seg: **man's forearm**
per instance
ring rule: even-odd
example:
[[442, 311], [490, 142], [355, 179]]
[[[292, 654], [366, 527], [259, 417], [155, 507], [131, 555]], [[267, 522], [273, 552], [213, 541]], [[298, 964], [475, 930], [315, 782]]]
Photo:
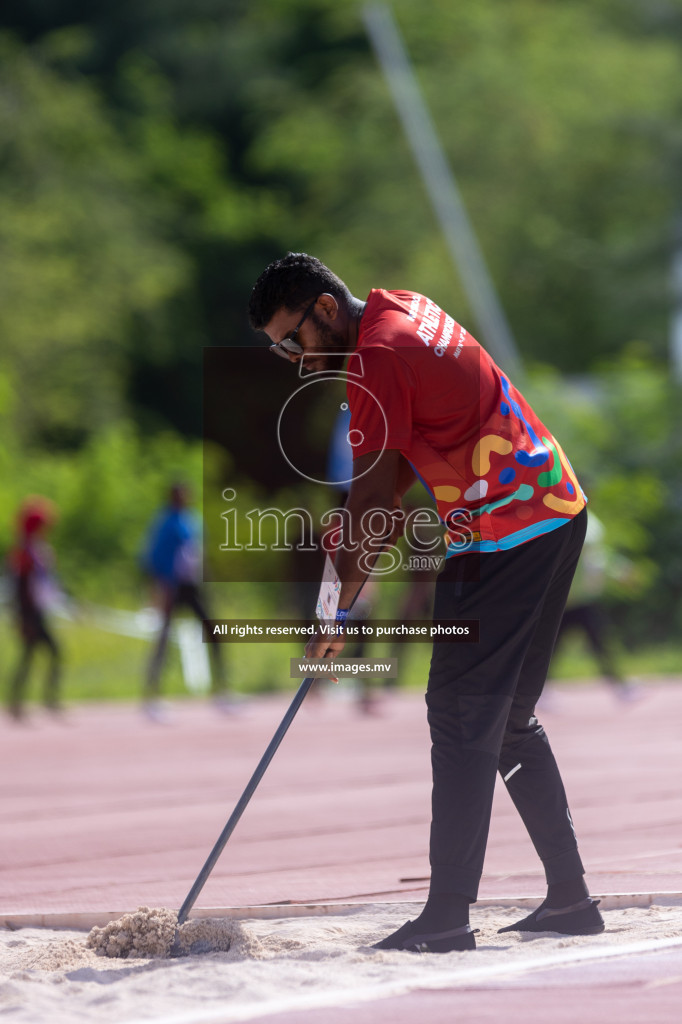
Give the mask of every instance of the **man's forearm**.
[[345, 508], [345, 527], [341, 544], [334, 557], [336, 571], [342, 585], [338, 608], [348, 608], [371, 570], [382, 548], [394, 533], [396, 508], [400, 501], [398, 490], [399, 483], [405, 483], [409, 478], [405, 472], [400, 472], [401, 459], [411, 469], [398, 450], [387, 449], [381, 452], [372, 452], [357, 458], [353, 466], [354, 474]]

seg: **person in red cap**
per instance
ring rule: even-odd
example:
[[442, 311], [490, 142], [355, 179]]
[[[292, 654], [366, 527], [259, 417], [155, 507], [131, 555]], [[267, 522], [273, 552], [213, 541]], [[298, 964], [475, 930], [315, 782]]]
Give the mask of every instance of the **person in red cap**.
[[9, 714], [18, 721], [24, 717], [26, 688], [33, 656], [39, 647], [46, 647], [49, 658], [43, 693], [43, 702], [46, 708], [54, 712], [61, 710], [60, 699], [61, 656], [60, 647], [46, 621], [46, 611], [54, 599], [57, 589], [52, 572], [54, 561], [53, 549], [44, 541], [45, 532], [55, 523], [56, 511], [52, 503], [41, 497], [31, 497], [24, 502], [19, 511], [17, 523], [18, 540], [8, 557], [8, 567], [13, 586], [13, 600], [22, 648], [18, 665], [10, 681], [7, 703]]

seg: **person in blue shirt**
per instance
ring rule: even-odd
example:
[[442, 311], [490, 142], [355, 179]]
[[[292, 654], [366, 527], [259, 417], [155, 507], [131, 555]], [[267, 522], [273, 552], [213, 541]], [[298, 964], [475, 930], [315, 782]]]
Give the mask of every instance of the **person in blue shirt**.
[[[144, 568], [156, 584], [158, 604], [161, 612], [161, 626], [154, 650], [148, 666], [144, 696], [146, 713], [154, 720], [160, 720], [165, 716], [159, 700], [161, 674], [165, 658], [173, 615], [179, 609], [188, 608], [200, 622], [210, 617], [200, 586], [201, 564], [200, 525], [196, 516], [189, 507], [190, 495], [188, 487], [182, 483], [174, 483], [170, 489], [168, 503], [157, 516], [152, 524], [142, 561]], [[227, 710], [226, 680], [220, 644], [210, 644], [209, 649], [212, 662], [212, 689], [218, 706]]]

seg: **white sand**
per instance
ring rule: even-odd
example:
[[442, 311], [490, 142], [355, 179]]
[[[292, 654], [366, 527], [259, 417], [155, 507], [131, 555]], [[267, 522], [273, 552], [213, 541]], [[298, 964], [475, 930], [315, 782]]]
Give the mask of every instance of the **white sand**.
[[[682, 906], [658, 906], [604, 911], [607, 929], [601, 936], [573, 938], [547, 933], [539, 935], [497, 934], [497, 928], [527, 915], [528, 909], [473, 908], [472, 925], [479, 929], [476, 952], [427, 955], [371, 950], [370, 945], [419, 912], [419, 905], [364, 906], [349, 912], [320, 917], [240, 921], [228, 919], [188, 922], [188, 942], [209, 941], [212, 951], [171, 959], [142, 957], [143, 947], [132, 948], [130, 957], [111, 959], [87, 947], [85, 933], [38, 929], [0, 930], [0, 1019], [28, 1024], [43, 1020], [54, 1024], [93, 1021], [103, 1024], [134, 1024], [143, 1020], [181, 1024], [240, 1021], [256, 1016], [317, 1006], [344, 1005], [416, 989], [505, 985], [539, 968], [559, 970], [578, 960], [591, 960], [664, 942], [682, 952]], [[156, 916], [163, 935], [159, 946], [165, 952], [168, 932], [174, 933], [173, 914]], [[110, 940], [96, 934], [90, 943], [103, 950]]]

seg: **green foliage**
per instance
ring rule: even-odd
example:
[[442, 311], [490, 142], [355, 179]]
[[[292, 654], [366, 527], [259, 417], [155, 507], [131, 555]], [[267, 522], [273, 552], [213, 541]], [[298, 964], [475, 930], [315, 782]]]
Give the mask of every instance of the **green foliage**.
[[[421, 288], [468, 322], [467, 300], [451, 264], [363, 26], [359, 1], [285, 0], [263, 4], [206, 0], [194, 5], [146, 1], [86, 13], [67, 1], [60, 19], [34, 8], [14, 16], [70, 85], [84, 87], [76, 68], [101, 90], [103, 119], [112, 119], [151, 206], [190, 262], [204, 306], [183, 307], [182, 332], [195, 344], [202, 331], [209, 342], [232, 343], [245, 339], [243, 309], [251, 282], [266, 261], [288, 248], [307, 248], [337, 267], [359, 295], [375, 284]], [[670, 27], [679, 28], [679, 6], [667, 5], [668, 16], [603, 0], [548, 4], [540, 0], [483, 0], [466, 6], [435, 0], [426, 8], [395, 0], [396, 17], [524, 355], [579, 373], [636, 337], [645, 338], [659, 356], [664, 352], [669, 221], [675, 205], [679, 154], [680, 54]], [[185, 354], [173, 314], [143, 334], [166, 353]], [[144, 362], [144, 350], [129, 355]]]
[[591, 507], [605, 526], [610, 548], [631, 567], [621, 586], [613, 586], [614, 596], [628, 605], [617, 612], [623, 629], [633, 642], [669, 636], [679, 628], [682, 569], [682, 520], [680, 516], [682, 469], [682, 416], [678, 386], [634, 345], [624, 356], [582, 383], [569, 384], [552, 371], [536, 371], [526, 390], [535, 408], [546, 418], [568, 454], [589, 498]]
[[22, 451], [12, 452], [0, 444], [0, 506], [3, 510], [0, 526], [0, 551], [6, 551], [13, 541], [15, 513], [26, 494], [39, 493], [50, 497], [57, 505], [59, 516], [52, 540], [58, 555], [60, 574], [65, 585], [77, 597], [108, 597], [109, 601], [129, 600], [140, 584], [139, 555], [152, 517], [166, 500], [169, 484], [177, 478], [188, 482], [196, 498], [202, 493], [202, 448], [199, 442], [187, 443], [171, 432], [143, 440], [130, 426], [124, 424], [109, 428], [92, 437], [78, 453], [35, 453], [28, 461]]
[[125, 341], [131, 315], [150, 317], [186, 284], [190, 272], [187, 257], [158, 230], [164, 205], [141, 186], [139, 168], [118, 135], [95, 88], [83, 81], [68, 81], [3, 37], [0, 41], [0, 129], [2, 159], [0, 165], [0, 334], [3, 340], [1, 361], [16, 393], [12, 426], [23, 444], [44, 440], [72, 443], [120, 417], [124, 411]]
[[[62, 510], [55, 537], [63, 577], [75, 592], [133, 601], [136, 559], [145, 529], [171, 476], [188, 477], [199, 494], [202, 470], [199, 438], [202, 346], [252, 344], [244, 313], [251, 284], [265, 264], [288, 249], [310, 250], [332, 265], [361, 297], [374, 285], [425, 291], [465, 323], [472, 323], [467, 298], [453, 268], [363, 25], [359, 0], [270, 0], [266, 5], [239, 0], [140, 0], [135, 4], [6, 2], [0, 24], [0, 97], [0, 548], [10, 544], [14, 509], [32, 490], [52, 496]], [[682, 465], [679, 393], [664, 373], [670, 222], [679, 204], [682, 2], [479, 0], [472, 4], [394, 2], [392, 6], [526, 363], [552, 367], [529, 374], [529, 396], [567, 449], [618, 552], [636, 567], [621, 624], [637, 640], [649, 629], [663, 636], [682, 625]], [[211, 524], [220, 523], [220, 481], [229, 477], [235, 454], [210, 452], [207, 459]], [[256, 485], [246, 478], [235, 481], [241, 501], [258, 504]], [[278, 498], [316, 505], [313, 489]]]
[[[666, 265], [668, 227], [675, 200], [673, 134], [682, 95], [679, 50], [669, 38], [632, 39], [606, 20], [599, 4], [548, 4], [533, 0], [510, 4], [489, 0], [462, 6], [443, 1], [429, 4], [429, 12], [403, 1], [394, 5], [415, 68], [523, 353], [572, 371], [585, 371], [607, 351], [617, 351], [634, 336], [646, 337], [662, 355], [665, 343]], [[292, 68], [276, 69], [280, 88], [260, 91], [258, 127], [249, 152], [250, 166], [262, 175], [285, 177], [295, 202], [294, 246], [299, 238], [342, 272], [360, 295], [372, 284], [413, 287], [425, 291], [468, 322], [467, 302], [445, 250], [390, 99], [372, 58], [347, 46], [312, 89], [306, 54]], [[314, 6], [320, 19], [331, 18], [326, 4], [291, 4], [290, 11]], [[344, 24], [347, 43], [353, 30], [346, 6]]]

